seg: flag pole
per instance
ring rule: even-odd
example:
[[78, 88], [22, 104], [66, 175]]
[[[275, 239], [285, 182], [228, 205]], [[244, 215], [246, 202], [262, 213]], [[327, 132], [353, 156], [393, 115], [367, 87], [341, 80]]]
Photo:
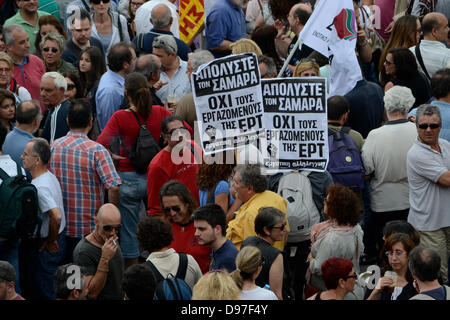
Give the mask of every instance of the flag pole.
[[281, 70], [280, 71], [277, 77], [280, 78], [283, 74], [289, 62], [292, 58], [294, 54], [298, 47], [301, 51], [302, 43], [300, 36], [299, 34], [297, 41], [295, 45], [286, 59]]

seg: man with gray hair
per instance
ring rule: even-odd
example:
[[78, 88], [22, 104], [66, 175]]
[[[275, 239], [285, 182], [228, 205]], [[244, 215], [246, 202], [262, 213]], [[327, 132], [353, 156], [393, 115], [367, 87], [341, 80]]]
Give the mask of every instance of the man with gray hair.
[[0, 300], [26, 300], [22, 296], [18, 294], [15, 290], [16, 272], [13, 266], [9, 262], [5, 261], [0, 261]]
[[154, 27], [147, 33], [141, 33], [132, 40], [136, 47], [136, 50], [141, 53], [152, 53], [153, 49], [152, 44], [154, 39], [160, 35], [173, 35], [177, 44], [177, 54], [182, 60], [187, 61], [188, 59], [188, 53], [191, 51], [189, 47], [185, 42], [174, 36], [170, 30], [173, 23], [173, 19], [169, 7], [163, 3], [160, 3], [153, 8], [151, 12], [151, 16], [150, 20]]
[[65, 92], [67, 89], [67, 83], [64, 77], [59, 72], [47, 72], [42, 77], [40, 88], [42, 103], [49, 112], [46, 117], [41, 135], [41, 137], [46, 139], [51, 144], [55, 140], [65, 135], [69, 131], [69, 127], [67, 123], [67, 114], [70, 103], [68, 100], [65, 100]]
[[33, 179], [31, 183], [36, 187], [38, 195], [39, 211], [38, 215], [42, 222], [33, 238], [27, 239], [22, 239], [19, 262], [21, 273], [21, 287], [23, 295], [28, 299], [40, 299], [55, 300], [54, 285], [54, 275], [58, 266], [63, 260], [65, 252], [65, 231], [66, 221], [61, 188], [58, 180], [55, 175], [48, 170], [47, 166], [51, 157], [50, 147], [47, 141], [42, 138], [33, 138], [26, 146], [22, 156], [24, 168], [30, 171]]
[[161, 68], [162, 65], [161, 62], [157, 56], [153, 54], [146, 54], [137, 58], [134, 71], [142, 74], [146, 77], [149, 84], [150, 90], [152, 97], [152, 104], [155, 105], [163, 105], [163, 104], [156, 94], [156, 91], [160, 89], [162, 86], [167, 84], [167, 82], [163, 82], [160, 80]]
[[418, 108], [416, 116], [416, 124], [418, 136], [407, 155], [407, 173], [409, 184], [409, 193], [410, 209], [407, 221], [420, 233], [421, 245], [435, 249], [441, 257], [441, 273], [443, 281], [447, 281], [448, 259], [450, 251], [450, 216], [448, 212], [448, 203], [450, 203], [450, 141], [438, 138], [442, 124], [440, 109], [436, 106], [425, 104]]
[[441, 285], [438, 280], [439, 278], [439, 273], [441, 265], [441, 259], [438, 253], [434, 249], [417, 246], [410, 252], [408, 266], [414, 280], [413, 285], [419, 293], [411, 298], [409, 300], [450, 300], [450, 288], [445, 285]]
[[382, 127], [370, 131], [362, 148], [362, 157], [366, 173], [370, 180], [370, 197], [371, 219], [369, 219], [367, 228], [373, 228], [374, 240], [378, 246], [377, 251], [381, 250], [383, 244], [382, 233], [383, 228], [386, 223], [393, 220], [406, 220], [409, 212], [409, 188], [406, 169], [406, 157], [417, 136], [415, 125], [407, 119], [408, 112], [414, 103], [415, 99], [410, 89], [402, 86], [394, 86], [384, 95], [384, 104], [388, 119]]
[[160, 60], [164, 68], [160, 76], [161, 81], [169, 83], [162, 87], [157, 91], [157, 95], [163, 103], [167, 102], [167, 98], [170, 93], [176, 96], [178, 100], [188, 93], [192, 91], [187, 72], [187, 62], [180, 59], [177, 55], [178, 47], [174, 37], [170, 35], [160, 35], [153, 40], [153, 52]]
[[260, 71], [260, 75], [261, 79], [266, 78], [275, 78], [277, 75], [277, 71], [276, 66], [274, 60], [270, 57], [265, 55], [262, 55], [258, 56], [258, 63]]
[[[197, 118], [196, 110], [192, 91], [190, 92], [180, 99], [180, 100], [174, 113], [179, 116], [189, 124], [196, 132], [194, 124]], [[214, 60], [214, 56], [211, 52], [207, 50], [203, 50], [199, 49], [194, 52], [189, 54], [187, 69], [187, 75], [190, 82], [192, 73], [197, 71], [200, 66]]]
[[[232, 180], [231, 190], [235, 201], [240, 201], [242, 204], [236, 214], [234, 219], [229, 222], [226, 234], [227, 238], [231, 240], [239, 250], [243, 241], [250, 236], [256, 236], [255, 229], [255, 219], [259, 213], [259, 209], [263, 207], [273, 207], [283, 212], [287, 220], [286, 212], [287, 208], [286, 200], [277, 193], [268, 190], [268, 184], [267, 177], [262, 174], [260, 165], [247, 164], [243, 165], [238, 165]], [[272, 245], [282, 251], [283, 251], [287, 238], [283, 241], [277, 241]], [[287, 221], [286, 230], [286, 238], [289, 231], [289, 226]]]
[[[13, 77], [19, 85], [25, 87], [29, 92], [33, 99], [40, 100], [40, 88], [39, 88], [42, 75], [45, 73], [45, 67], [41, 59], [34, 55], [30, 54], [30, 48], [31, 46], [29, 36], [21, 25], [12, 24], [10, 25], [4, 26], [3, 31], [4, 39], [8, 55], [12, 58], [14, 65]], [[43, 106], [41, 106], [41, 111], [44, 112], [45, 110]]]

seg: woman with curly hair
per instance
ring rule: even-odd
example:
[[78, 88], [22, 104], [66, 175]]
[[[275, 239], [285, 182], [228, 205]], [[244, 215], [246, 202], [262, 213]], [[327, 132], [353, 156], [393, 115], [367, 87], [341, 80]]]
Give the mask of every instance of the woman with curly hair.
[[[232, 219], [234, 213], [242, 203], [239, 199], [234, 199], [230, 191], [230, 186], [229, 181], [235, 166], [233, 160], [233, 164], [210, 162], [211, 156], [207, 155], [203, 158], [205, 159], [199, 166], [197, 177], [197, 184], [199, 191], [200, 207], [208, 203], [213, 203], [218, 205], [223, 209], [227, 216], [227, 222]], [[221, 162], [227, 162], [224, 158]], [[224, 157], [227, 153], [223, 153]]]
[[192, 300], [240, 300], [240, 291], [234, 280], [233, 280], [229, 274], [221, 270], [216, 270], [209, 272], [202, 277], [193, 288], [192, 296]]
[[[311, 275], [310, 284], [314, 287], [322, 291], [327, 290], [322, 278], [321, 266], [324, 261], [331, 257], [347, 258], [351, 260], [357, 273], [360, 271], [359, 259], [364, 249], [362, 228], [358, 223], [360, 220], [361, 206], [357, 195], [349, 188], [339, 185], [333, 185], [328, 188], [328, 194], [324, 202], [324, 213], [328, 215], [329, 219], [314, 226], [311, 232], [311, 240], [312, 244], [310, 254], [308, 258], [309, 266], [309, 271]], [[363, 298], [363, 291], [361, 287], [355, 288], [355, 292], [349, 293], [346, 299], [359, 300]]]

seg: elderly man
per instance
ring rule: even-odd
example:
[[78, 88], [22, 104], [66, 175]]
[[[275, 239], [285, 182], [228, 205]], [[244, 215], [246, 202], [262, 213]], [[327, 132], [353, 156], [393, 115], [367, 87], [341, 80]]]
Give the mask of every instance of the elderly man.
[[223, 1], [216, 1], [212, 7], [206, 18], [205, 26], [206, 42], [206, 49], [210, 50], [214, 55], [217, 58], [225, 56], [231, 53], [230, 44], [242, 38], [247, 38], [245, 19], [243, 9], [249, 1], [247, 0], [225, 0]]
[[[134, 43], [138, 52], [151, 53], [153, 48], [152, 45], [154, 38], [160, 35], [174, 35], [170, 30], [173, 23], [173, 19], [171, 15], [171, 12], [168, 6], [162, 3], [157, 5], [152, 9], [151, 14], [150, 22], [153, 24], [153, 28], [147, 33], [142, 33], [133, 39], [133, 43]], [[175, 40], [177, 44], [177, 54], [182, 60], [187, 61], [188, 59], [188, 53], [191, 51], [189, 47], [185, 42], [174, 36]]]
[[188, 76], [187, 75], [187, 62], [182, 60], [177, 55], [178, 46], [177, 45], [174, 37], [170, 35], [162, 35], [155, 38], [153, 42], [153, 52], [160, 60], [164, 68], [160, 76], [161, 81], [169, 83], [161, 88], [156, 93], [162, 102], [167, 102], [168, 94], [175, 94], [179, 99], [188, 93], [192, 91]]
[[140, 56], [136, 60], [135, 67], [134, 71], [143, 74], [147, 78], [149, 85], [152, 97], [152, 105], [163, 105], [160, 99], [157, 97], [156, 92], [158, 90], [167, 83], [163, 83], [160, 79], [161, 69], [162, 64], [158, 57], [153, 54], [148, 54]]
[[[260, 208], [268, 206], [273, 207], [280, 210], [286, 214], [287, 207], [286, 200], [276, 193], [268, 190], [268, 182], [266, 177], [261, 174], [261, 169], [259, 165], [254, 165], [249, 164], [238, 166], [234, 175], [232, 183], [235, 198], [237, 198], [243, 203], [240, 208], [236, 213], [236, 217], [229, 222], [226, 234], [227, 238], [231, 240], [239, 250], [242, 243], [247, 237], [256, 235], [254, 226], [255, 219], [258, 214]], [[283, 250], [286, 241], [278, 241], [274, 243], [274, 247]], [[289, 227], [287, 224], [287, 230], [289, 233]]]
[[410, 209], [407, 221], [420, 232], [421, 245], [435, 249], [441, 257], [441, 273], [444, 281], [447, 281], [448, 260], [450, 249], [450, 216], [448, 212], [448, 204], [450, 200], [450, 158], [450, 142], [439, 138], [439, 134], [442, 124], [440, 111], [438, 107], [430, 105], [421, 105], [418, 109], [416, 117], [416, 124], [418, 136], [407, 155], [407, 173], [409, 184], [409, 193]]
[[[12, 58], [14, 65], [13, 77], [19, 85], [25, 87], [29, 92], [33, 99], [40, 100], [40, 83], [42, 75], [45, 73], [45, 67], [42, 61], [37, 56], [30, 54], [30, 39], [26, 31], [20, 26], [15, 24], [4, 26], [3, 33], [8, 55]], [[46, 110], [41, 106], [42, 113]]]
[[40, 86], [42, 103], [49, 112], [48, 112], [41, 135], [41, 137], [46, 139], [51, 144], [55, 140], [66, 135], [69, 130], [69, 127], [67, 123], [67, 114], [70, 103], [68, 100], [65, 100], [65, 92], [67, 89], [67, 83], [64, 77], [59, 72], [47, 72], [42, 77]]
[[416, 57], [420, 71], [422, 71], [431, 79], [436, 72], [441, 69], [447, 67], [450, 62], [450, 49], [446, 47], [449, 32], [448, 19], [442, 13], [432, 12], [424, 16], [422, 23], [423, 40], [416, 46], [411, 47], [410, 49]]
[[134, 21], [136, 28], [136, 34], [146, 33], [150, 31], [153, 27], [150, 17], [151, 17], [151, 13], [154, 7], [160, 4], [164, 4], [170, 9], [171, 15], [173, 19], [170, 30], [175, 37], [179, 37], [179, 16], [176, 5], [172, 1], [164, 0], [152, 0], [146, 2], [137, 9], [136, 14]]
[[276, 65], [274, 61], [271, 57], [265, 55], [262, 55], [258, 56], [258, 64], [260, 72], [260, 75], [261, 79], [266, 78], [273, 78], [277, 77], [277, 72]]
[[17, 0], [16, 3], [19, 9], [16, 14], [5, 21], [4, 26], [15, 24], [22, 26], [28, 35], [30, 43], [34, 46], [36, 35], [39, 31], [39, 26], [38, 22], [40, 17], [50, 13], [38, 10], [39, 4], [39, 0]]
[[121, 286], [124, 269], [123, 257], [119, 244], [118, 236], [121, 226], [121, 216], [117, 207], [112, 204], [103, 204], [95, 216], [95, 229], [85, 237], [83, 237], [74, 250], [74, 263], [85, 269], [87, 287], [89, 299], [106, 300], [123, 300], [123, 294]]
[[[194, 100], [192, 91], [190, 92], [180, 99], [180, 100], [176, 107], [175, 114], [179, 116], [185, 120], [192, 128], [194, 128], [194, 124], [197, 119], [197, 117]], [[214, 57], [210, 51], [201, 49], [189, 54], [187, 69], [187, 75], [190, 82], [192, 73], [197, 71], [200, 66], [214, 60]]]
[[39, 299], [54, 300], [55, 296], [54, 291], [53, 278], [58, 266], [63, 260], [65, 252], [65, 235], [64, 231], [66, 224], [62, 195], [60, 184], [55, 175], [48, 170], [47, 166], [51, 156], [50, 146], [46, 140], [42, 138], [33, 138], [26, 146], [22, 156], [24, 168], [30, 171], [33, 179], [32, 183], [36, 188], [38, 193], [39, 211], [39, 216], [43, 223], [34, 238], [21, 240], [20, 256], [21, 286], [23, 295], [28, 299], [34, 300]]
[[362, 156], [366, 173], [370, 178], [370, 197], [371, 219], [369, 223], [373, 228], [378, 246], [377, 253], [383, 246], [382, 229], [387, 222], [394, 220], [406, 220], [409, 212], [409, 188], [406, 167], [406, 156], [417, 137], [417, 132], [413, 123], [407, 120], [408, 111], [414, 103], [415, 99], [409, 87], [395, 86], [386, 92], [384, 100], [388, 121], [381, 127], [370, 131], [362, 149]]
[[91, 140], [86, 136], [93, 126], [92, 109], [90, 103], [84, 99], [77, 99], [69, 107], [67, 119], [70, 129], [66, 136], [55, 141], [52, 145], [52, 154], [49, 169], [53, 172], [60, 182], [63, 194], [64, 208], [67, 219], [67, 246], [65, 263], [72, 262], [72, 253], [75, 246], [82, 237], [95, 229], [94, 216], [104, 202], [105, 189], [107, 189], [109, 202], [118, 206], [120, 199], [120, 187], [121, 182], [108, 151], [101, 145]]

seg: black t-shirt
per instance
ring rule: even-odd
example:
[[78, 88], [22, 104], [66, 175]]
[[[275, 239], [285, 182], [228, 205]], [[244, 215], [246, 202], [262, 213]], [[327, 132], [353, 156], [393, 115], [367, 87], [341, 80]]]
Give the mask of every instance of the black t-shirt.
[[[121, 289], [121, 285], [124, 271], [123, 257], [120, 248], [118, 248], [116, 254], [109, 262], [109, 270], [104, 288], [97, 297], [97, 300], [123, 300], [123, 294]], [[74, 263], [85, 268], [86, 275], [95, 275], [101, 257], [102, 249], [87, 241], [85, 237], [79, 242], [74, 250], [73, 255]]]

